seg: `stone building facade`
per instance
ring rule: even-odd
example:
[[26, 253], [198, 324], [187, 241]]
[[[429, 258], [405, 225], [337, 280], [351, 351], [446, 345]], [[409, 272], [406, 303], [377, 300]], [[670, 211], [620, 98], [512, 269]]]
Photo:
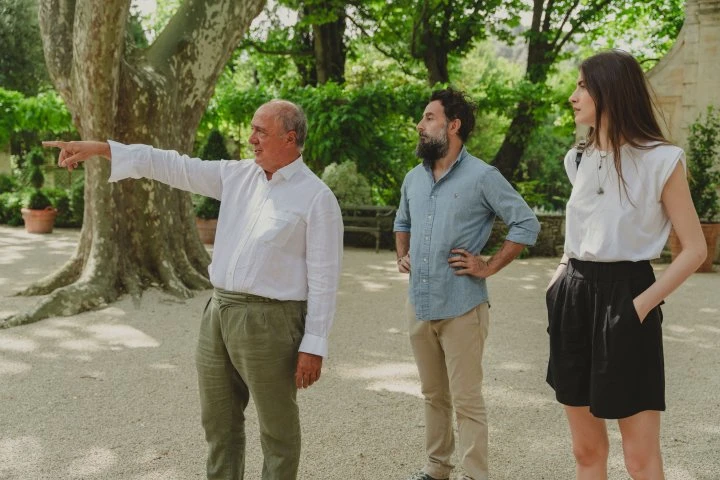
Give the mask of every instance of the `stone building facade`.
[[652, 69], [648, 72], [648, 77], [657, 97], [659, 107], [665, 119], [668, 129], [667, 133], [672, 141], [681, 146], [686, 147], [688, 128], [709, 105], [720, 106], [720, 0], [687, 0], [685, 22], [674, 45], [668, 54]]

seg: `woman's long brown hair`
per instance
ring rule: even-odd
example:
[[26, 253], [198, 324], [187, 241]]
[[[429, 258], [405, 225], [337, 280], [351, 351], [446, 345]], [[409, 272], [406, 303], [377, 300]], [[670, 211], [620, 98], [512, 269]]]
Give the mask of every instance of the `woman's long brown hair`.
[[625, 143], [633, 147], [645, 150], [653, 148], [658, 144], [665, 144], [669, 143], [663, 134], [655, 115], [654, 105], [644, 72], [635, 58], [630, 53], [615, 49], [594, 55], [586, 59], [580, 66], [587, 90], [594, 101], [596, 110], [595, 128], [591, 127], [588, 134], [588, 146], [596, 144], [602, 116], [606, 118], [607, 130], [606, 135], [611, 145], [618, 178], [627, 193], [627, 186], [622, 172], [621, 161], [621, 146]]

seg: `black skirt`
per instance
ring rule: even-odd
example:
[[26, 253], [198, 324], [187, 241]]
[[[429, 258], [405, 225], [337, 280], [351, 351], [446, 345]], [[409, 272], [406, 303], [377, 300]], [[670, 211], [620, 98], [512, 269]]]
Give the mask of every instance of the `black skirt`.
[[663, 316], [659, 305], [655, 307], [641, 323], [633, 304], [634, 298], [654, 283], [655, 277], [650, 262], [593, 262], [570, 259], [566, 272], [549, 289], [546, 295], [549, 322], [550, 352], [546, 381], [554, 388], [558, 402], [570, 406], [588, 406], [595, 417], [610, 419], [624, 418], [646, 410], [665, 410], [664, 379], [664, 366], [661, 325]]

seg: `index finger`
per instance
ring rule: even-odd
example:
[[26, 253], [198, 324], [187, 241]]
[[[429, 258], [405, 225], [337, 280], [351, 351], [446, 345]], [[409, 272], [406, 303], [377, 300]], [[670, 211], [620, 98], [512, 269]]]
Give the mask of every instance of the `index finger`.
[[42, 146], [48, 148], [50, 147], [63, 148], [68, 144], [68, 142], [60, 141], [42, 141]]

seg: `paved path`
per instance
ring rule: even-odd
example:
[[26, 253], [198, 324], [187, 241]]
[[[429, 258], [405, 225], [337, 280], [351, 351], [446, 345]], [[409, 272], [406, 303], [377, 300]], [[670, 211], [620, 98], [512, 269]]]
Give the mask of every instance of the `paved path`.
[[[0, 479], [164, 479], [203, 479], [205, 447], [201, 428], [193, 356], [199, 315], [210, 293], [204, 292], [186, 302], [157, 291], [147, 291], [138, 304], [126, 297], [104, 309], [71, 317], [57, 318], [0, 332]], [[319, 384], [300, 394], [304, 440], [300, 479], [319, 480], [403, 479], [422, 464], [423, 420], [419, 388], [402, 314], [407, 278], [395, 272], [394, 254], [347, 248], [337, 316], [331, 339], [331, 353]], [[486, 391], [490, 417], [492, 479], [573, 479], [573, 465], [566, 422], [544, 379], [547, 345], [544, 289], [557, 259], [518, 260], [490, 281], [491, 329], [486, 352]], [[720, 273], [695, 275], [666, 302], [665, 316], [668, 410], [664, 415], [662, 442], [668, 479], [720, 480]], [[36, 300], [7, 296], [61, 265], [73, 251], [79, 232], [61, 229], [49, 236], [28, 235], [18, 228], [0, 227], [0, 317], [23, 308]], [[246, 479], [259, 479], [261, 464], [255, 413], [251, 405], [248, 410], [248, 455]], [[611, 422], [611, 479], [624, 479], [617, 426]]]

